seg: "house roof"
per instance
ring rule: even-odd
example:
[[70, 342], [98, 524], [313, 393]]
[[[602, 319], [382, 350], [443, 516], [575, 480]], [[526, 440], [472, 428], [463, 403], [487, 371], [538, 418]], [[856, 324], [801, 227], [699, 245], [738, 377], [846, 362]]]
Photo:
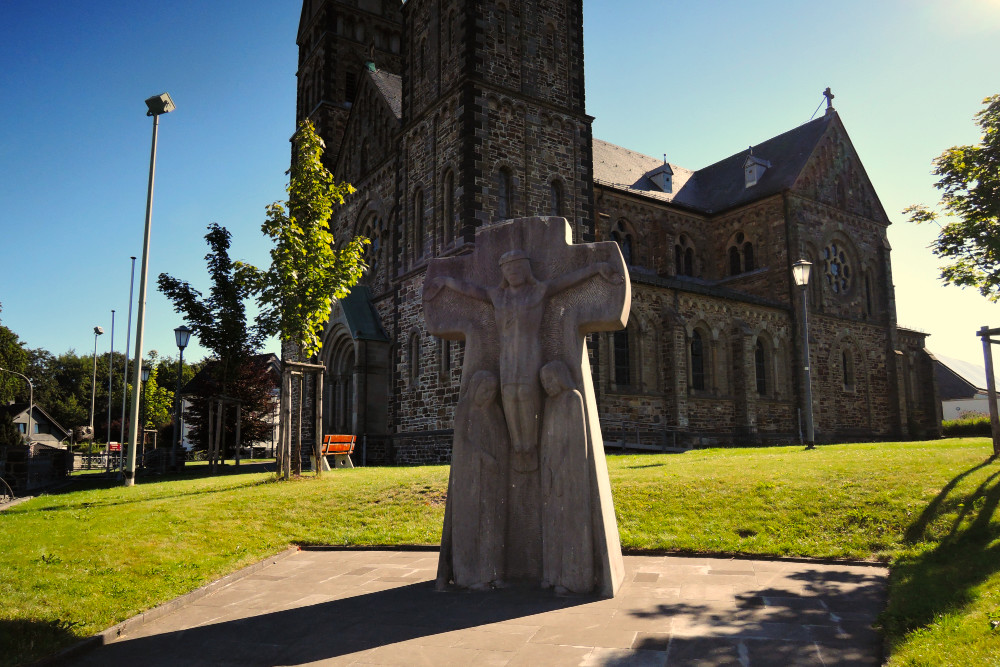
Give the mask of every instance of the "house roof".
[[[935, 372], [939, 386], [940, 397], [945, 400], [961, 398], [970, 398], [981, 392], [985, 392], [987, 388], [987, 377], [982, 363], [977, 364], [935, 353]], [[1000, 386], [999, 380], [996, 386]]]
[[[707, 213], [715, 213], [785, 191], [793, 185], [819, 141], [837, 114], [832, 112], [701, 169], [693, 171], [670, 164], [674, 174], [674, 193], [662, 193], [649, 178], [650, 174], [662, 166], [663, 161], [599, 140], [594, 140], [594, 175], [598, 183], [639, 193]], [[743, 174], [744, 165], [751, 154], [759, 162], [771, 163], [755, 186], [746, 188]]]
[[[0, 405], [0, 409], [5, 411], [14, 419], [27, 412], [29, 408], [29, 402], [17, 402]], [[70, 431], [66, 429], [61, 425], [36, 402], [33, 407], [35, 412], [39, 413], [66, 437], [70, 437]], [[32, 418], [36, 420], [38, 419], [33, 413]]]

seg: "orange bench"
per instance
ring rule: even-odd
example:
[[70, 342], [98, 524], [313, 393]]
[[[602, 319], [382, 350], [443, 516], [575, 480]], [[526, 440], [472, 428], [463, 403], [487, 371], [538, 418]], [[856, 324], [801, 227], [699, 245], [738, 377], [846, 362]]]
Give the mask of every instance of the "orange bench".
[[324, 435], [321, 453], [323, 457], [330, 455], [334, 455], [334, 468], [352, 468], [354, 467], [350, 457], [354, 450], [356, 439], [356, 435], [348, 435], [335, 434], [331, 435]]

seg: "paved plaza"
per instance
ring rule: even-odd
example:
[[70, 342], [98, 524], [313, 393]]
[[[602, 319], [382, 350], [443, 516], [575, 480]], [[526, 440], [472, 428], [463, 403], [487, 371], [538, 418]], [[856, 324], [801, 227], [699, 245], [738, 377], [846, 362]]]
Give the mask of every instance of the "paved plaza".
[[559, 597], [548, 591], [511, 588], [486, 592], [434, 592], [437, 551], [304, 550], [287, 552], [106, 633], [105, 645], [65, 657], [62, 664], [111, 666], [198, 665], [268, 666], [279, 665], [568, 665], [878, 665], [881, 661], [881, 640], [871, 625], [884, 605], [887, 570], [876, 566], [696, 557], [625, 556], [626, 580], [616, 598]]

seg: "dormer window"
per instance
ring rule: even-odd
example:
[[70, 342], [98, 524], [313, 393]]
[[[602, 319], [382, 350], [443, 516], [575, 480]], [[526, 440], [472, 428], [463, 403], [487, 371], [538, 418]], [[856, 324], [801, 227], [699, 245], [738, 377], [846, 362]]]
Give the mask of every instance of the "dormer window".
[[655, 186], [664, 192], [668, 193], [672, 192], [672, 178], [673, 172], [668, 163], [664, 162], [664, 164], [653, 171], [649, 173], [649, 178]]
[[771, 168], [771, 164], [767, 161], [755, 156], [751, 152], [744, 163], [745, 188], [749, 188], [757, 184], [767, 168]]

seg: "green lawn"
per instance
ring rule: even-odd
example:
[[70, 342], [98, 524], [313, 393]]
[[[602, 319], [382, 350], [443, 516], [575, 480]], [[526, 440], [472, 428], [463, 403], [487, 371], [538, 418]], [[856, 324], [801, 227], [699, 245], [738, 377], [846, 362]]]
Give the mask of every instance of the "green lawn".
[[[701, 451], [678, 455], [610, 456], [609, 465], [623, 548], [633, 551], [663, 550], [694, 553], [728, 553], [882, 560], [892, 564], [890, 604], [880, 623], [892, 649], [891, 665], [1000, 664], [1000, 630], [990, 627], [1000, 616], [1000, 464], [985, 461], [991, 450], [986, 439], [955, 439], [934, 442], [837, 445], [806, 451], [798, 447]], [[205, 466], [192, 466], [181, 479], [142, 480], [131, 490], [84, 478], [75, 491], [35, 499], [0, 514], [0, 665], [19, 664], [39, 657], [294, 544], [382, 545], [438, 543], [443, 513], [448, 467], [353, 469], [285, 483], [274, 482], [271, 474], [227, 469], [227, 475], [207, 478]]]

